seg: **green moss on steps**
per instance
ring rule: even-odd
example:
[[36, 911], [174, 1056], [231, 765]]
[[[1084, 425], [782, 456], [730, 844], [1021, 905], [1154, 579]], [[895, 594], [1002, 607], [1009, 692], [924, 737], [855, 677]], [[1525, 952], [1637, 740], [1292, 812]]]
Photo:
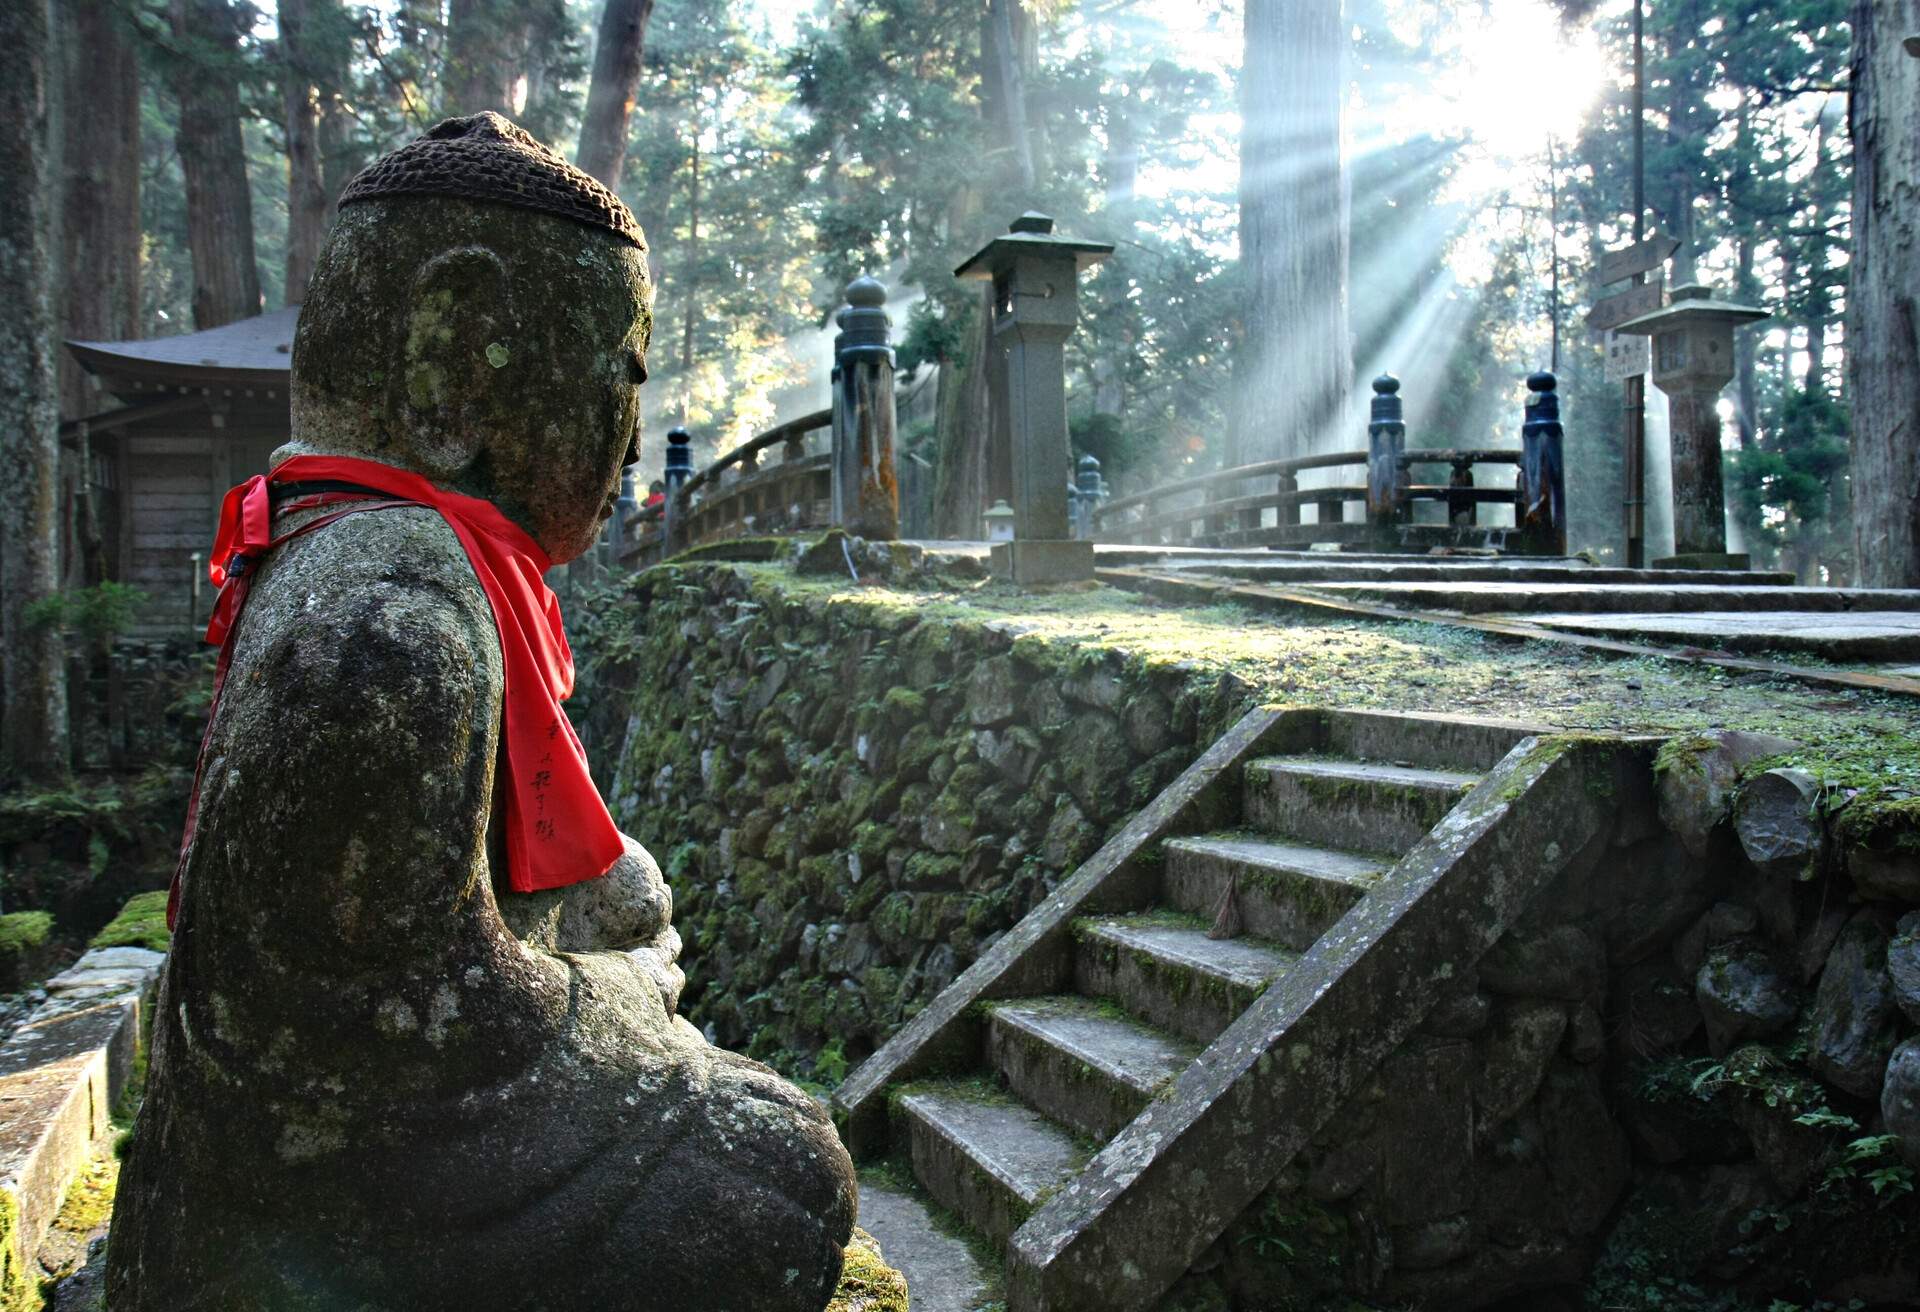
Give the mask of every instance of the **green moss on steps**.
[[157, 890], [136, 895], [125, 904], [117, 916], [94, 937], [89, 946], [95, 948], [130, 946], [165, 952], [170, 946], [170, 935], [166, 924], [167, 890]]

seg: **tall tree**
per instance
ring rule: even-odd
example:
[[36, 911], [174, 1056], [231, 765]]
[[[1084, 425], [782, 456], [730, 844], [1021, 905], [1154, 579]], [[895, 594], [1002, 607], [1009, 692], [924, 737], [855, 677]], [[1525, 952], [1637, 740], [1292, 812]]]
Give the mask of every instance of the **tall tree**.
[[1235, 366], [1231, 459], [1237, 462], [1305, 454], [1341, 420], [1353, 370], [1348, 317], [1348, 194], [1341, 144], [1346, 44], [1341, 0], [1246, 0], [1241, 80], [1240, 241], [1243, 288], [1242, 337]]
[[[1000, 361], [985, 289], [971, 292], [969, 347], [945, 360], [936, 436], [935, 532], [944, 537], [963, 539], [978, 536], [981, 512], [994, 497], [1011, 495], [1010, 474], [997, 448], [1006, 441], [1005, 416], [994, 413], [992, 379]], [[981, 13], [978, 55], [980, 109], [993, 154], [991, 166], [971, 172], [973, 194], [958, 199], [961, 208], [977, 214], [987, 209], [988, 196], [1011, 195], [1013, 212], [1039, 207], [1034, 144], [1027, 89], [1038, 64], [1037, 32], [1026, 7], [1017, 0], [989, 0]], [[988, 219], [1004, 222], [1013, 213]]]
[[442, 88], [442, 106], [449, 115], [465, 115], [491, 110], [510, 116], [514, 113], [515, 81], [524, 74], [526, 32], [525, 23], [516, 20], [511, 0], [450, 0]]
[[300, 302], [333, 217], [338, 162], [342, 92], [346, 79], [346, 16], [339, 0], [279, 0], [277, 11], [280, 40], [280, 66], [288, 181], [284, 299], [290, 304]]
[[628, 128], [642, 67], [645, 31], [655, 0], [605, 0], [594, 50], [591, 80], [575, 163], [618, 194], [627, 152]]
[[59, 447], [53, 264], [57, 235], [58, 183], [53, 160], [59, 137], [50, 0], [14, 0], [0, 7], [0, 177], [7, 178], [8, 202], [0, 211], [0, 365], [0, 500], [7, 506], [0, 527], [0, 769], [34, 778], [59, 776], [67, 766], [67, 726], [64, 660], [57, 625], [36, 622], [36, 608], [57, 588]]
[[[61, 156], [62, 271], [60, 336], [64, 338], [123, 340], [138, 335], [140, 306], [140, 82], [133, 33], [119, 7], [94, 0], [62, 0], [60, 7], [60, 97], [65, 105], [85, 105], [85, 112], [64, 113]], [[60, 362], [63, 413], [77, 417], [93, 409], [82, 369], [62, 351]]]
[[173, 50], [167, 65], [180, 114], [175, 139], [185, 185], [188, 236], [194, 279], [192, 310], [196, 329], [216, 327], [260, 312], [261, 292], [255, 253], [252, 206], [241, 123], [240, 81], [244, 66], [239, 43], [254, 10], [227, 0], [169, 0]]
[[1920, 0], [1855, 0], [1852, 10], [1852, 46], [1849, 124], [1853, 153], [1852, 255], [1848, 311], [1847, 356], [1853, 411], [1851, 444], [1855, 557], [1862, 586], [1920, 587], [1920, 304], [1920, 217], [1913, 202], [1920, 166], [1920, 59], [1903, 48], [1903, 41], [1920, 32]]

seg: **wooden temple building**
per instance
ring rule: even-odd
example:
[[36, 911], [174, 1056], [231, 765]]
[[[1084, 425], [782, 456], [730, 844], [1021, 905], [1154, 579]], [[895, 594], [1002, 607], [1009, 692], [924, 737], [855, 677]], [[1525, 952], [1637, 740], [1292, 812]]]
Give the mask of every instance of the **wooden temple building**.
[[91, 513], [69, 515], [63, 553], [70, 581], [81, 582], [79, 565], [94, 545], [79, 538], [95, 533], [105, 575], [139, 588], [146, 596], [135, 631], [155, 637], [203, 624], [211, 601], [203, 575], [221, 498], [230, 486], [267, 469], [268, 456], [290, 436], [288, 387], [291, 343], [300, 308], [293, 306], [212, 329], [145, 341], [67, 341], [66, 346], [89, 376], [93, 413], [65, 420], [69, 504]]

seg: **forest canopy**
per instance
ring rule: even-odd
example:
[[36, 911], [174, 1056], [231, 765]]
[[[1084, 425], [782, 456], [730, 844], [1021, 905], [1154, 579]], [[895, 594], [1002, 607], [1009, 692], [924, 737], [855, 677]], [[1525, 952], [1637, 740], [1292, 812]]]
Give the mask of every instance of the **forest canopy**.
[[[978, 290], [951, 278], [952, 267], [1024, 209], [1044, 210], [1070, 235], [1116, 243], [1115, 257], [1088, 280], [1069, 362], [1072, 432], [1120, 490], [1222, 462], [1307, 449], [1356, 424], [1368, 378], [1387, 370], [1402, 378], [1413, 445], [1512, 445], [1525, 373], [1555, 365], [1566, 401], [1573, 546], [1613, 557], [1621, 546], [1619, 394], [1584, 323], [1597, 253], [1632, 239], [1631, 3], [1206, 0], [1180, 7], [1129, 0], [823, 0], [805, 5], [704, 0], [279, 0], [108, 0], [55, 7], [89, 49], [123, 50], [126, 94], [89, 101], [124, 145], [89, 166], [135, 172], [121, 193], [137, 196], [137, 311], [115, 336], [151, 336], [203, 327], [297, 300], [340, 187], [359, 168], [449, 113], [498, 108], [617, 187], [649, 235], [658, 293], [647, 432], [684, 422], [708, 455], [819, 401], [830, 316], [850, 278], [871, 271], [892, 289], [906, 451], [936, 467], [947, 502], [975, 497], [966, 439], [980, 411]], [[1729, 401], [1730, 503], [1746, 548], [1815, 582], [1851, 575], [1844, 331], [1851, 155], [1845, 122], [1849, 21], [1841, 1], [1644, 0], [1647, 224], [1681, 239], [1671, 281], [1700, 280], [1775, 317], [1743, 337]], [[1330, 69], [1325, 91], [1269, 106], [1261, 88], [1302, 83], [1301, 69]], [[1308, 337], [1339, 348], [1321, 361], [1295, 358]]]

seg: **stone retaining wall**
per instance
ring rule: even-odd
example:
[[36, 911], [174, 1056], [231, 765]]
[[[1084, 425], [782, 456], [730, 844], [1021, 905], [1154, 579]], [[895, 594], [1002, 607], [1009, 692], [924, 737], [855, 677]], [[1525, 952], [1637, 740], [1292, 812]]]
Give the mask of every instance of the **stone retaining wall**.
[[826, 606], [782, 588], [774, 569], [715, 564], [652, 569], [597, 606], [582, 647], [594, 658], [580, 719], [617, 821], [650, 849], [670, 877], [689, 981], [682, 1010], [720, 1042], [800, 1072], [836, 1079], [919, 1009], [1180, 771], [1246, 706], [1250, 691], [1238, 681], [1175, 665], [1151, 668], [1121, 652], [1053, 643], [1016, 630], [843, 601]]
[[[1168, 1308], [1655, 1307], [1713, 1312], [1778, 1312], [1778, 1307], [1920, 1306], [1913, 1254], [1920, 1231], [1920, 822], [1907, 801], [1862, 801], [1767, 764], [1793, 744], [1736, 734], [1674, 742], [1610, 784], [1613, 824], [1439, 1007], [1183, 1281]], [[1014, 627], [946, 620], [932, 598], [923, 612], [794, 592], [778, 567], [711, 564], [649, 570], [597, 609], [585, 642], [584, 730], [622, 826], [645, 842], [670, 874], [689, 978], [685, 1009], [719, 1041], [829, 1082], [868, 1055], [1227, 727], [1258, 691], [1185, 666], [1149, 667], [1119, 651], [1047, 643]]]

